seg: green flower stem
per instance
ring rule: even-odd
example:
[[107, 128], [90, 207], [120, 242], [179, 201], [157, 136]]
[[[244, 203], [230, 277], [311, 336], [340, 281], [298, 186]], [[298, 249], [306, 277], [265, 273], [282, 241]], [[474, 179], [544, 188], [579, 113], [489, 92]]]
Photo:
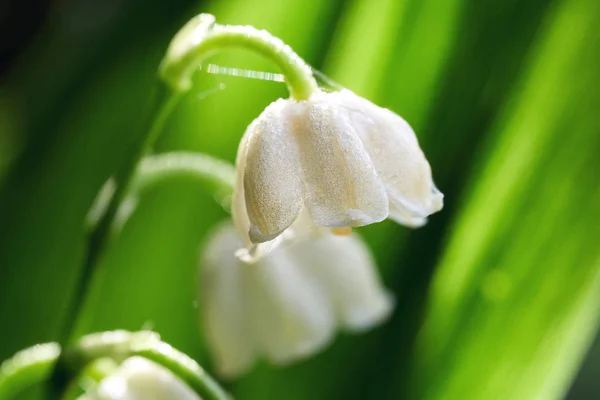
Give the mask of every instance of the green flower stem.
[[83, 393], [93, 391], [101, 381], [117, 371], [119, 364], [110, 358], [106, 357], [95, 360], [86, 366], [77, 378], [73, 379], [70, 383], [61, 400], [77, 400]]
[[162, 130], [169, 115], [181, 97], [159, 81], [146, 124], [142, 129], [143, 135], [138, 143], [132, 151], [121, 168], [116, 174], [114, 178], [116, 185], [115, 191], [105, 212], [91, 233], [86, 257], [75, 293], [67, 311], [67, 322], [59, 338], [59, 343], [66, 344], [73, 334], [73, 328], [83, 304], [85, 296], [92, 281], [92, 277], [98, 274], [98, 269], [101, 264], [100, 259], [109, 239], [112, 225], [120, 205], [123, 200], [141, 158], [151, 147]]
[[203, 400], [230, 400], [231, 396], [224, 391], [213, 378], [208, 375], [199, 365], [185, 354], [180, 352], [164, 342], [156, 346], [137, 349], [134, 354], [148, 359], [168, 369], [180, 379], [190, 386]]
[[10, 399], [24, 389], [36, 383], [44, 381], [49, 376], [56, 361], [60, 353], [60, 346], [55, 343], [39, 344], [32, 347], [21, 351], [11, 358], [3, 362], [0, 368], [0, 400]]
[[180, 151], [148, 156], [141, 160], [137, 171], [134, 177], [129, 194], [137, 197], [153, 187], [164, 182], [177, 178], [185, 178], [200, 182], [205, 182], [213, 184], [226, 191], [225, 196], [232, 193], [235, 177], [235, 169], [231, 164], [208, 155], [200, 153]]
[[[205, 154], [181, 151], [147, 156], [141, 159], [124, 196], [120, 196], [122, 200], [112, 219], [112, 223], [109, 236], [118, 234], [147, 192], [153, 188], [166, 182], [178, 179], [185, 179], [196, 183], [209, 185], [216, 201], [229, 212], [230, 204], [230, 197], [232, 193], [235, 176], [235, 168], [229, 163]], [[115, 196], [115, 182], [111, 179], [104, 187], [92, 207], [88, 216], [87, 225], [93, 231], [100, 222], [100, 217], [107, 214], [107, 210]], [[77, 320], [72, 329], [72, 336], [77, 337], [85, 332], [90, 323], [91, 313], [81, 313], [76, 318]], [[87, 296], [82, 300], [84, 304], [80, 306], [81, 310], [91, 310], [98, 299], [93, 294]], [[101, 279], [95, 274], [90, 280]]]
[[[229, 207], [227, 200], [232, 193], [235, 176], [235, 167], [229, 163], [205, 154], [192, 152], [178, 151], [144, 157], [140, 162], [124, 199], [121, 203], [113, 221], [112, 230], [118, 233], [146, 192], [163, 183], [177, 179], [182, 179], [209, 185], [214, 189], [216, 201], [228, 211]], [[90, 210], [87, 220], [87, 225], [91, 231], [98, 225], [100, 218], [104, 215], [115, 190], [115, 184], [114, 180], [109, 180], [101, 190]]]
[[192, 85], [191, 78], [196, 69], [210, 56], [222, 51], [235, 48], [249, 50], [262, 55], [274, 62], [281, 70], [286, 80], [292, 98], [299, 100], [306, 100], [319, 88], [312, 74], [311, 68], [287, 45], [266, 31], [249, 26], [236, 26], [212, 24], [215, 18], [207, 14], [203, 14], [190, 21], [190, 24], [203, 25], [201, 30], [193, 30], [194, 26], [186, 25], [175, 39], [171, 46], [177, 48], [169, 52], [161, 67], [161, 75], [174, 89], [183, 92], [189, 90]]
[[192, 359], [161, 340], [156, 333], [148, 331], [137, 332], [119, 331], [111, 331], [85, 336], [61, 354], [60, 346], [56, 343], [41, 344], [19, 352], [0, 366], [0, 400], [8, 400], [23, 390], [37, 383], [42, 383], [52, 376], [52, 398], [71, 398], [75, 390], [70, 390], [64, 395], [64, 388], [73, 389], [74, 379], [85, 378], [97, 383], [115, 369], [116, 364], [130, 357], [137, 356], [143, 357], [170, 370], [176, 377], [186, 383], [204, 400], [230, 400], [230, 396]]

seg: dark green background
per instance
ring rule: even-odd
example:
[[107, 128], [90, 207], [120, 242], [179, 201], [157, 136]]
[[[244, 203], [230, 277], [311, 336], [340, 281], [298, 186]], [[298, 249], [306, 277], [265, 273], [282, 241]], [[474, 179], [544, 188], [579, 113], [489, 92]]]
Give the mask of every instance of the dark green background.
[[[411, 231], [388, 222], [361, 229], [376, 255], [386, 285], [394, 290], [398, 305], [393, 317], [382, 327], [362, 336], [341, 335], [333, 346], [312, 359], [281, 370], [261, 363], [249, 376], [227, 386], [239, 399], [437, 398], [559, 398], [567, 390], [598, 325], [600, 281], [600, 90], [600, 33], [596, 25], [600, 15], [598, 0], [403, 0], [289, 0], [216, 0], [207, 2], [140, 0], [83, 1], [9, 3], [2, 26], [5, 38], [0, 104], [0, 360], [33, 343], [55, 339], [68, 316], [64, 314], [85, 252], [84, 218], [100, 186], [117, 168], [136, 137], [158, 65], [172, 34], [195, 13], [212, 12], [220, 23], [248, 24], [268, 30], [294, 48], [304, 59], [338, 83], [402, 115], [413, 126], [433, 168], [435, 181], [445, 195], [445, 208], [420, 230]], [[98, 301], [84, 312], [92, 322], [85, 331], [150, 328], [212, 370], [194, 301], [199, 247], [211, 226], [226, 216], [202, 187], [183, 181], [162, 185], [146, 197], [104, 259], [105, 279], [93, 288]], [[285, 84], [199, 73], [196, 85], [170, 119], [155, 151], [197, 150], [233, 161], [238, 141], [247, 125], [271, 101], [286, 94]], [[596, 344], [570, 394], [572, 400], [599, 397], [600, 350]], [[212, 57], [210, 64], [275, 72], [267, 61], [242, 51]]]

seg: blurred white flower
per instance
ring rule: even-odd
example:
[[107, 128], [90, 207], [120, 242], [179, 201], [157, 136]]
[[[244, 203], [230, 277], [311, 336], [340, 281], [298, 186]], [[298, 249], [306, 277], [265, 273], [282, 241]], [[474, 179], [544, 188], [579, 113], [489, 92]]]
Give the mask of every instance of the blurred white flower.
[[317, 236], [306, 236], [298, 241], [287, 242], [253, 264], [245, 263], [233, 254], [241, 244], [241, 239], [231, 223], [226, 223], [218, 227], [205, 247], [201, 262], [202, 268], [200, 294], [205, 334], [220, 374], [225, 377], [233, 378], [246, 372], [258, 357], [264, 356], [274, 364], [286, 364], [306, 357], [322, 349], [332, 338], [337, 327], [350, 331], [363, 331], [386, 319], [393, 307], [393, 299], [382, 287], [369, 251], [363, 242], [355, 235], [337, 236], [328, 233]]
[[124, 361], [115, 373], [102, 380], [92, 393], [81, 396], [78, 400], [202, 400], [197, 394], [169, 370], [142, 357], [133, 357]]
[[236, 163], [237, 177], [233, 200], [233, 215], [237, 228], [243, 236], [246, 248], [275, 239], [294, 223], [305, 208], [314, 224], [323, 227], [348, 229], [381, 221], [389, 217], [402, 224], [413, 227], [422, 226], [426, 221], [426, 217], [442, 208], [443, 196], [436, 188], [432, 180], [430, 167], [410, 126], [397, 114], [378, 106], [348, 90], [333, 93], [317, 92], [307, 101], [299, 101], [279, 99], [270, 105], [248, 128], [240, 144]]

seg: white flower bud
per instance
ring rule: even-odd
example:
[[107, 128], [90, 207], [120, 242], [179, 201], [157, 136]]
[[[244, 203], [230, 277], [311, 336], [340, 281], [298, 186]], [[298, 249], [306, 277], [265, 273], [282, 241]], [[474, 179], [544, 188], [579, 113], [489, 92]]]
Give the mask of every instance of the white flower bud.
[[203, 330], [220, 374], [225, 377], [236, 377], [248, 371], [257, 357], [265, 357], [275, 364], [286, 364], [312, 355], [330, 342], [337, 328], [353, 331], [361, 331], [369, 328], [385, 319], [394, 307], [391, 297], [382, 287], [368, 249], [356, 235], [338, 236], [327, 233], [317, 236], [304, 236], [296, 241], [287, 241], [255, 263], [249, 264], [234, 256], [234, 252], [241, 244], [241, 239], [233, 226], [228, 222], [219, 227], [206, 245], [201, 261], [202, 267], [200, 301], [203, 318]]
[[79, 400], [202, 400], [194, 391], [167, 369], [141, 357], [133, 357], [124, 361], [114, 374], [102, 380], [93, 392], [80, 397]]
[[441, 209], [443, 196], [436, 188], [432, 180], [431, 170], [412, 129], [401, 117], [362, 98], [347, 90], [331, 93], [317, 92], [306, 101], [278, 100], [271, 104], [248, 128], [241, 142], [236, 163], [237, 177], [233, 201], [233, 218], [244, 239], [246, 248], [275, 239], [295, 222], [302, 210], [306, 209], [313, 223], [320, 227], [339, 228], [351, 228], [378, 222], [388, 217], [407, 226], [416, 227], [425, 224], [427, 216]]

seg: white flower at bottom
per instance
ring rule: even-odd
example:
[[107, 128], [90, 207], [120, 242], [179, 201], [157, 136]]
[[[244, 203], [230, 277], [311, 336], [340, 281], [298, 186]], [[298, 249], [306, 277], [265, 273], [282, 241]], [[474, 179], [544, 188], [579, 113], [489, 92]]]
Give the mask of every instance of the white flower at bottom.
[[124, 361], [114, 373], [101, 381], [92, 393], [81, 396], [78, 400], [202, 400], [197, 394], [169, 370], [142, 357], [133, 357]]
[[234, 253], [242, 243], [238, 233], [229, 222], [218, 227], [205, 247], [201, 262], [202, 266], [200, 297], [203, 315], [203, 329], [220, 374], [225, 377], [234, 378], [248, 371], [257, 357], [265, 357], [275, 364], [286, 364], [309, 356], [329, 344], [337, 327], [350, 331], [363, 331], [384, 320], [393, 308], [392, 298], [382, 287], [368, 249], [356, 235], [338, 236], [327, 234], [316, 237], [306, 237], [292, 243], [287, 242], [252, 264], [241, 261]]

